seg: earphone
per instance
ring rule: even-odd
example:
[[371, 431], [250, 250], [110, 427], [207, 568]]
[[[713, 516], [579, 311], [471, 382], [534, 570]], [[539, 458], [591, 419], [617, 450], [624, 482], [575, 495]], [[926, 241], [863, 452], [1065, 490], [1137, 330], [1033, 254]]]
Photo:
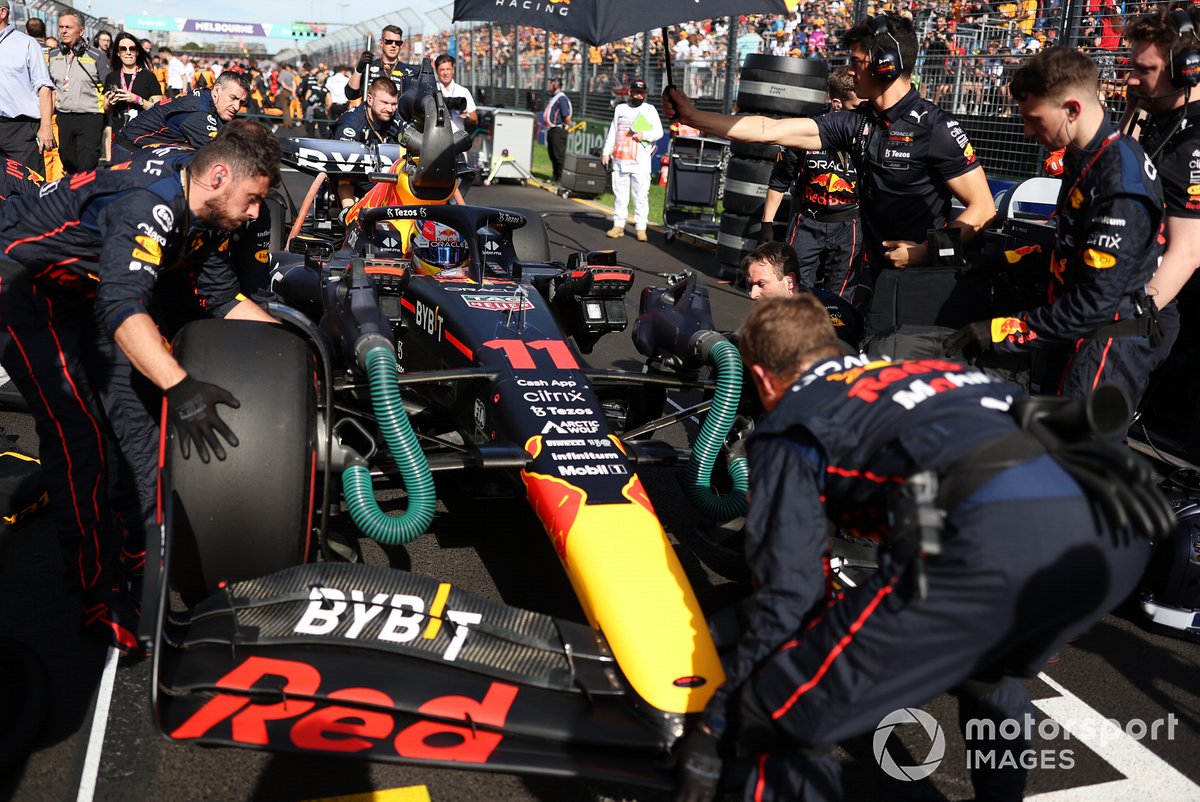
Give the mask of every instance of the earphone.
[[60, 52], [65, 56], [69, 55], [73, 52], [76, 57], [80, 57], [86, 52], [87, 44], [82, 40], [75, 45], [73, 47], [65, 43], [60, 43]]
[[[1170, 66], [1170, 77], [1173, 85], [1180, 89], [1190, 89], [1200, 84], [1200, 54], [1195, 47], [1188, 47], [1171, 57]], [[1199, 42], [1191, 16], [1187, 10], [1177, 9], [1169, 12], [1168, 21], [1177, 33], [1177, 37], [1191, 36], [1193, 40]]]
[[[884, 83], [891, 83], [899, 77], [904, 69], [904, 65], [898, 41], [890, 30], [889, 23], [886, 15], [881, 14], [870, 17], [870, 22], [876, 42], [871, 58], [870, 70], [873, 77]], [[880, 46], [879, 39], [885, 36], [891, 39], [895, 47]]]

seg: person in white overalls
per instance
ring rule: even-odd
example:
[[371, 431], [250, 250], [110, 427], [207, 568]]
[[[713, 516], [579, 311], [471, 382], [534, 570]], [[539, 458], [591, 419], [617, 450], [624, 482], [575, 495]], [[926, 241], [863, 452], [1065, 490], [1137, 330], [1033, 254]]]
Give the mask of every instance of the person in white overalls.
[[612, 239], [624, 236], [631, 185], [633, 194], [636, 236], [639, 241], [647, 241], [646, 229], [648, 220], [650, 176], [655, 142], [664, 135], [657, 109], [645, 102], [647, 87], [645, 80], [636, 79], [630, 83], [630, 101], [618, 105], [604, 145], [601, 160], [606, 167], [611, 160], [614, 164], [612, 178], [614, 201], [613, 227], [605, 234]]

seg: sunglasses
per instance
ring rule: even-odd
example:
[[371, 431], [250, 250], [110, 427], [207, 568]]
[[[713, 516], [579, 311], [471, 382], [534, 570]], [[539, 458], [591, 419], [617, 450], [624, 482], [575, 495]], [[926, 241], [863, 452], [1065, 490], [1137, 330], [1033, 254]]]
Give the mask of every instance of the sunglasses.
[[118, 52], [125, 52], [136, 53], [139, 48], [135, 46], [119, 46], [117, 49]]
[[391, 45], [400, 46], [402, 43], [402, 39], [382, 39], [381, 42], [384, 45]]

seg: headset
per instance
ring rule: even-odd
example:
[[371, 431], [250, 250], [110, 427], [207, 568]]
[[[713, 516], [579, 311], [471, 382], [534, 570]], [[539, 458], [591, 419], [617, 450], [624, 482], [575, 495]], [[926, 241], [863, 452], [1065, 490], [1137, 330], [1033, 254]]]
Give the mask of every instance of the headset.
[[[881, 14], [870, 17], [869, 21], [875, 40], [875, 48], [871, 56], [870, 72], [873, 77], [883, 83], [890, 83], [896, 80], [904, 70], [904, 65], [898, 41], [890, 30], [887, 15]], [[882, 46], [878, 40], [885, 36], [893, 41], [894, 47]]]
[[[1194, 47], [1188, 47], [1171, 57], [1169, 74], [1172, 84], [1179, 89], [1190, 89], [1200, 84], [1200, 52]], [[1197, 36], [1190, 13], [1182, 9], [1176, 9], [1169, 12], [1167, 19], [1169, 24], [1176, 30], [1178, 39], [1189, 35], [1195, 42], [1200, 42], [1200, 37]]]
[[88, 46], [86, 42], [82, 39], [73, 47], [65, 43], [60, 43], [59, 48], [61, 53], [65, 56], [73, 54], [78, 58], [84, 55]]

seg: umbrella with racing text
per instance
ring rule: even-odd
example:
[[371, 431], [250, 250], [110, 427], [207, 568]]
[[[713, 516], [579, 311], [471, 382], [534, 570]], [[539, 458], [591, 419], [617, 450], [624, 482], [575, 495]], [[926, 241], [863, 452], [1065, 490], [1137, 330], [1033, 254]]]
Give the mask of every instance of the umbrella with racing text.
[[569, 35], [587, 44], [597, 46], [648, 30], [690, 21], [745, 14], [789, 14], [789, 3], [784, 0], [656, 0], [648, 3], [643, 0], [454, 0], [453, 21], [481, 21], [497, 23], [509, 23], [540, 28]]

